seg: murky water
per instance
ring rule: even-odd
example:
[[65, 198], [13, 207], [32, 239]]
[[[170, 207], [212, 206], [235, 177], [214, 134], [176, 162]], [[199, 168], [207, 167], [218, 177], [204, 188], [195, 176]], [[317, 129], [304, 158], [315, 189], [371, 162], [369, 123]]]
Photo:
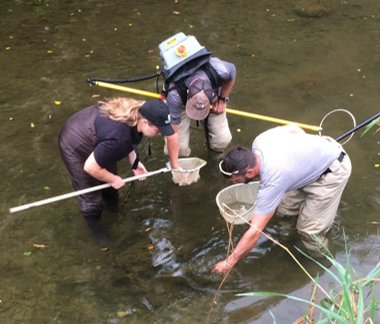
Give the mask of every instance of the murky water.
[[[0, 86], [0, 133], [2, 178], [0, 232], [0, 323], [205, 323], [222, 278], [210, 273], [211, 265], [225, 257], [228, 244], [228, 231], [215, 203], [215, 195], [230, 183], [219, 174], [216, 160], [208, 155], [203, 139], [203, 131], [194, 127], [192, 134], [193, 155], [209, 161], [201, 171], [201, 180], [187, 187], [179, 187], [172, 183], [170, 173], [158, 175], [123, 189], [124, 200], [118, 213], [104, 212], [103, 219], [113, 241], [108, 252], [101, 252], [90, 235], [73, 198], [14, 214], [8, 214], [9, 208], [70, 192], [72, 187], [58, 153], [57, 136], [64, 121], [75, 112], [103, 98], [130, 94], [87, 85], [87, 77], [127, 78], [152, 74], [161, 63], [157, 47], [160, 42], [180, 31], [193, 35], [216, 56], [235, 63], [238, 77], [231, 95], [231, 108], [318, 126], [325, 114], [335, 109], [348, 109], [361, 123], [379, 111], [380, 3], [376, 0], [326, 1], [322, 17], [315, 17], [315, 3], [285, 0], [217, 2], [155, 1], [114, 1], [2, 0], [0, 6]], [[272, 323], [269, 310], [275, 314], [278, 323], [291, 323], [305, 312], [300, 305], [286, 300], [271, 298], [236, 297], [234, 293], [252, 291], [277, 291], [308, 298], [311, 282], [285, 252], [263, 237], [252, 253], [234, 269], [218, 294], [210, 316], [209, 323]], [[352, 252], [352, 263], [359, 275], [365, 275], [379, 260], [378, 206], [380, 201], [380, 188], [378, 184], [379, 136], [368, 134], [361, 138], [359, 131], [345, 147], [353, 162], [353, 173], [344, 194], [332, 235], [332, 250], [336, 258], [344, 263], [344, 229]], [[230, 114], [229, 118], [234, 143], [249, 146], [256, 135], [276, 124]], [[140, 153], [149, 171], [163, 168], [167, 160], [162, 151], [162, 138], [151, 140], [153, 154], [149, 158], [147, 140], [140, 145]], [[338, 111], [324, 121], [324, 134], [336, 137], [352, 127], [351, 117]], [[331, 278], [309, 262], [303, 261], [312, 275], [321, 274], [320, 282], [329, 290], [334, 284]], [[128, 85], [148, 91], [156, 91], [155, 79]], [[274, 218], [266, 231], [280, 240], [281, 224]], [[233, 237], [236, 244], [246, 228], [236, 225]], [[121, 170], [126, 177], [132, 174], [122, 162]]]

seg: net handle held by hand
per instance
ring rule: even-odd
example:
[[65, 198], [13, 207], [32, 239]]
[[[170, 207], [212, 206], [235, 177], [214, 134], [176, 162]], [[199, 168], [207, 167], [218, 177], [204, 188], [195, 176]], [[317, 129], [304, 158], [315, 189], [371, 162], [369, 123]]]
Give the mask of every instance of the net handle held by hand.
[[[54, 202], [66, 199], [80, 195], [100, 190], [110, 187], [112, 186], [108, 183], [80, 190], [50, 198], [19, 206], [15, 207], [9, 209], [9, 213], [13, 213], [24, 210], [36, 207]], [[135, 176], [123, 179], [125, 183], [140, 179], [140, 178], [144, 178], [163, 173], [169, 172], [172, 170], [166, 167], [158, 170]]]

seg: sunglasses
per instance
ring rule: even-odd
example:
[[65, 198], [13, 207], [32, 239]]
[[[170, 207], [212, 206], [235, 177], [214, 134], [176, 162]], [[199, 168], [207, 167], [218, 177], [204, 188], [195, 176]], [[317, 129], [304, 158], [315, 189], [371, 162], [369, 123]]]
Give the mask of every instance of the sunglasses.
[[224, 170], [223, 171], [222, 163], [225, 161], [221, 160], [219, 164], [219, 168], [222, 174], [227, 177], [232, 177], [230, 176], [235, 175], [244, 174], [246, 172], [249, 167], [249, 165], [245, 168], [243, 169], [245, 170], [237, 170], [232, 172], [228, 172]]

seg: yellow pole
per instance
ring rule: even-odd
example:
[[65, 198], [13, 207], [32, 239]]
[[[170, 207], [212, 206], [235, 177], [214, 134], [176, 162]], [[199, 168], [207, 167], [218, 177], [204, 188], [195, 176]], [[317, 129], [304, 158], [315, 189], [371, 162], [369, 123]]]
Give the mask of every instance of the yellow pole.
[[[228, 113], [251, 118], [262, 120], [275, 123], [284, 124], [293, 124], [299, 127], [319, 132], [319, 131], [323, 130], [319, 126], [315, 126], [291, 121], [282, 119], [274, 118], [266, 116], [237, 110], [229, 108], [226, 108], [226, 113]], [[160, 94], [152, 93], [154, 92], [145, 91], [137, 89], [113, 84], [104, 82], [95, 81], [94, 84], [98, 86], [121, 91], [128, 92], [136, 94], [150, 97], [158, 99], [165, 99], [165, 97]]]
[[228, 108], [226, 108], [226, 112], [231, 114], [258, 119], [270, 122], [282, 124], [292, 124], [297, 126], [301, 128], [312, 130], [318, 132], [323, 129], [318, 126], [316, 126], [295, 122], [291, 121], [282, 119], [274, 118], [262, 115], [255, 114]]

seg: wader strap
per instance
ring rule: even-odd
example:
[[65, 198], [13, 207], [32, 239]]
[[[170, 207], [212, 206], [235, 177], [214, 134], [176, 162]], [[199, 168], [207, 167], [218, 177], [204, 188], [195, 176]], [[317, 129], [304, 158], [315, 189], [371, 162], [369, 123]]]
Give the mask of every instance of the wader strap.
[[138, 150], [137, 149], [137, 145], [135, 144], [132, 145], [134, 151], [136, 155], [136, 159], [135, 160], [131, 166], [131, 169], [137, 169], [139, 161], [140, 161], [139, 156]]
[[205, 135], [207, 143], [208, 148], [210, 148], [209, 141], [209, 129], [208, 124], [209, 120], [209, 116], [207, 116], [204, 120], [203, 122], [204, 126]]

